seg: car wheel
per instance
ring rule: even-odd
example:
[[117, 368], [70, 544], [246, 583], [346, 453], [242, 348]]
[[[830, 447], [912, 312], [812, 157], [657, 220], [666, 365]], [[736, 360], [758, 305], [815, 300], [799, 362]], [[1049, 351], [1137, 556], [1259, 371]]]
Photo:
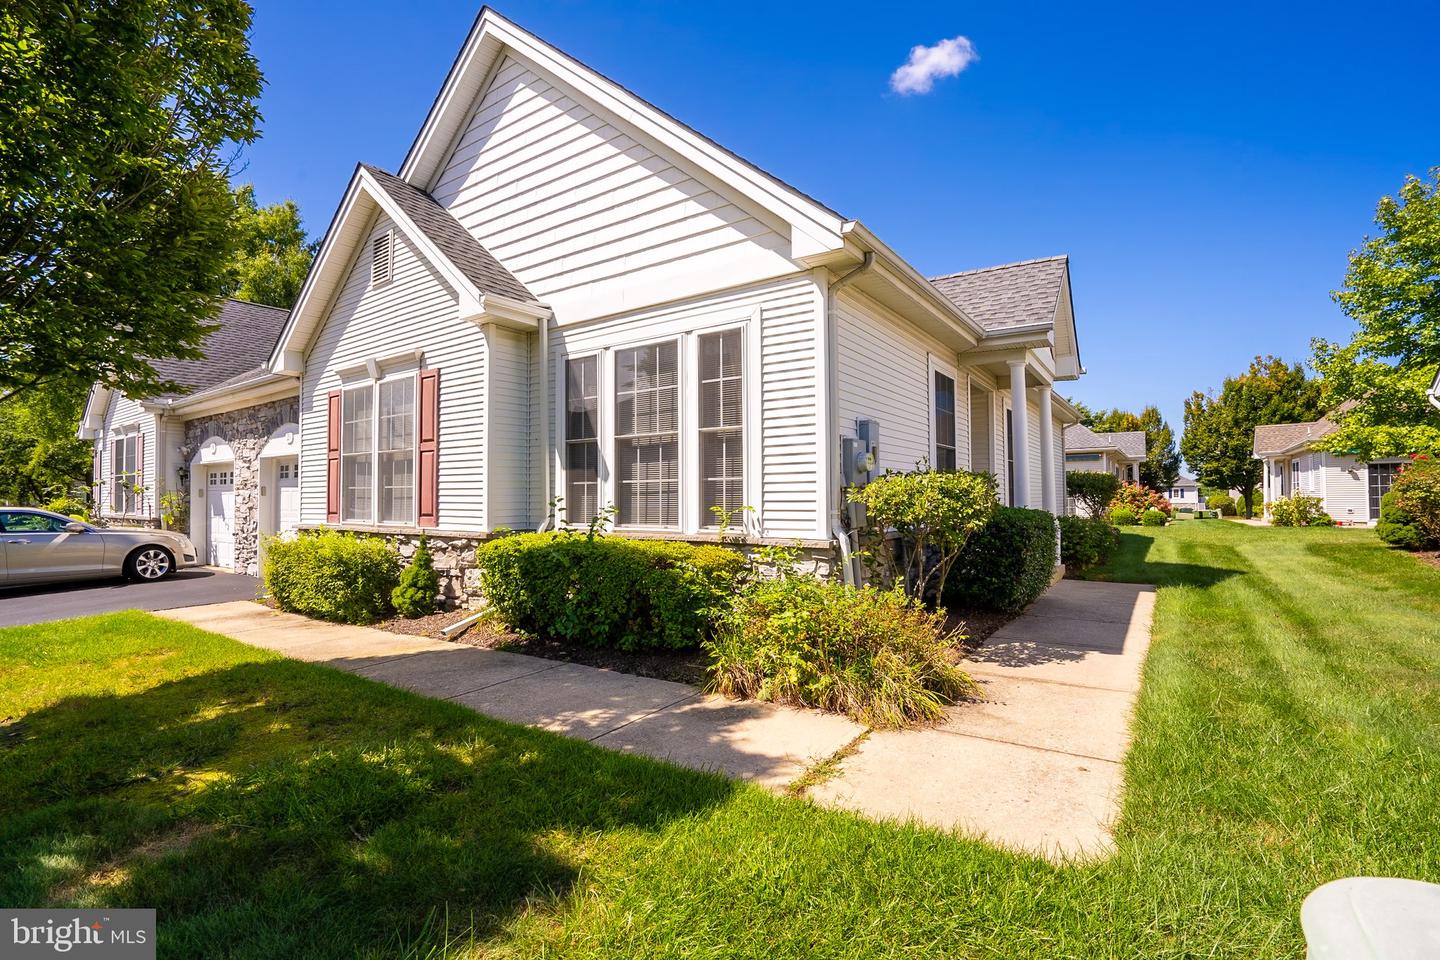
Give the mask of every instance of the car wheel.
[[145, 546], [131, 553], [125, 564], [125, 575], [132, 580], [142, 582], [150, 582], [159, 580], [173, 572], [174, 564], [172, 556], [163, 548], [156, 546]]

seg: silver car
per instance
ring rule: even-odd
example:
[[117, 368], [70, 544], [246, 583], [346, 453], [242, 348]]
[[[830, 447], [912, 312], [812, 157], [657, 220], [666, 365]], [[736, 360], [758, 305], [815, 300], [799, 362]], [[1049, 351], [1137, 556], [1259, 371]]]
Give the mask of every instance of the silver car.
[[136, 581], [157, 581], [182, 568], [195, 566], [199, 563], [194, 546], [189, 538], [174, 532], [136, 527], [98, 527], [47, 511], [29, 508], [0, 507], [0, 587], [57, 581], [89, 579], [122, 575]]

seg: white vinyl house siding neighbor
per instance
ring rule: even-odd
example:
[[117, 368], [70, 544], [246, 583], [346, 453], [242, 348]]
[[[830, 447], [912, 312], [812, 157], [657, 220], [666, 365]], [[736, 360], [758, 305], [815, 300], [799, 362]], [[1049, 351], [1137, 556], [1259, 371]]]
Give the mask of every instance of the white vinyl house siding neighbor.
[[123, 515], [111, 509], [111, 480], [114, 475], [113, 452], [113, 440], [118, 436], [136, 433], [144, 438], [140, 482], [147, 490], [137, 498], [137, 511], [122, 516], [154, 518], [156, 499], [156, 453], [157, 449], [156, 420], [154, 415], [142, 409], [140, 403], [115, 392], [111, 398], [100, 439], [101, 483], [96, 494], [101, 516], [110, 517]]
[[[486, 328], [489, 362], [487, 383], [490, 409], [486, 488], [489, 499], [489, 513], [486, 529], [501, 527], [520, 529], [536, 526], [542, 518], [531, 514], [541, 508], [531, 491], [538, 491], [538, 484], [532, 486], [532, 437], [539, 437], [530, 431], [534, 369], [532, 358], [533, 335], [492, 325]], [[443, 423], [446, 400], [446, 386], [442, 370], [441, 402], [442, 412], [441, 453], [441, 520], [444, 525], [445, 439]]]
[[745, 209], [734, 199], [630, 135], [520, 60], [507, 55], [496, 67], [485, 93], [429, 192], [541, 301], [551, 306], [562, 323], [606, 316], [796, 271], [797, 265], [788, 258], [789, 240], [758, 211]]
[[326, 522], [327, 399], [329, 392], [342, 389], [342, 372], [416, 350], [423, 351], [423, 366], [440, 369], [439, 464], [439, 530], [476, 532], [485, 529], [486, 379], [487, 342], [481, 327], [457, 317], [456, 295], [435, 273], [401, 230], [395, 229], [392, 280], [380, 287], [371, 287], [371, 240], [393, 226], [382, 216], [367, 237], [308, 354], [301, 386], [301, 524], [318, 525]]
[[1348, 456], [1340, 456], [1328, 453], [1316, 454], [1320, 462], [1320, 474], [1327, 512], [1338, 522], [1366, 523], [1378, 519], [1370, 516], [1369, 497], [1369, 474], [1368, 465]]

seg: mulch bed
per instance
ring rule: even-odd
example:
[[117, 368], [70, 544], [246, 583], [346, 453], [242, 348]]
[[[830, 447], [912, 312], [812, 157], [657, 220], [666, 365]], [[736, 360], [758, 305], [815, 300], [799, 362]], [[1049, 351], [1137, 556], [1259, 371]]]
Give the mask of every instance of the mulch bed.
[[1440, 551], [1418, 551], [1412, 555], [1422, 562], [1433, 566], [1440, 567]]

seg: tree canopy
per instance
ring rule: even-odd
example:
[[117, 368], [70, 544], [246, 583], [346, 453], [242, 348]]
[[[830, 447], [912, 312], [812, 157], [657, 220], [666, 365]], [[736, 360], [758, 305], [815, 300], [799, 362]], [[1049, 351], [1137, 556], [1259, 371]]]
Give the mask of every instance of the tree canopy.
[[[1321, 376], [1327, 405], [1340, 429], [1322, 440], [1319, 446], [1336, 453], [1354, 454], [1362, 460], [1420, 452], [1440, 453], [1440, 414], [1425, 398], [1440, 366], [1440, 169], [1431, 169], [1429, 180], [1408, 176], [1396, 197], [1383, 197], [1374, 217], [1381, 233], [1350, 253], [1344, 288], [1331, 295], [1346, 313], [1359, 327], [1347, 345], [1315, 339], [1313, 365]], [[1335, 410], [1348, 400], [1354, 402], [1346, 411]]]
[[52, 389], [34, 392], [0, 403], [0, 503], [41, 505], [84, 487], [91, 467], [92, 449], [90, 443], [77, 439], [76, 428], [86, 397], [84, 389]]
[[231, 227], [236, 209], [227, 177], [235, 149], [257, 138], [262, 75], [247, 45], [251, 10], [242, 0], [12, 0], [0, 10], [0, 399], [56, 384], [100, 381], [133, 396], [153, 394], [173, 387], [159, 379], [146, 358], [194, 358], [220, 303], [235, 242]]
[[1143, 431], [1146, 435], [1147, 459], [1140, 465], [1139, 478], [1141, 483], [1157, 491], [1167, 491], [1179, 476], [1180, 456], [1176, 448], [1173, 430], [1155, 405], [1148, 405], [1138, 414], [1118, 409], [1085, 410], [1082, 423], [1096, 432], [1114, 432]]
[[307, 239], [299, 209], [292, 199], [262, 207], [257, 204], [253, 186], [245, 183], [234, 191], [237, 215], [234, 228], [238, 248], [230, 264], [231, 278], [224, 294], [240, 299], [285, 308], [292, 306], [306, 277], [318, 244]]
[[1244, 373], [1226, 379], [1218, 395], [1196, 391], [1185, 402], [1185, 430], [1179, 448], [1186, 462], [1196, 471], [1199, 482], [1205, 486], [1241, 490], [1246, 515], [1250, 516], [1254, 492], [1262, 479], [1263, 463], [1253, 457], [1254, 429], [1258, 425], [1305, 422], [1317, 419], [1321, 412], [1319, 383], [1307, 378], [1301, 364], [1289, 365], [1274, 356], [1256, 357]]

